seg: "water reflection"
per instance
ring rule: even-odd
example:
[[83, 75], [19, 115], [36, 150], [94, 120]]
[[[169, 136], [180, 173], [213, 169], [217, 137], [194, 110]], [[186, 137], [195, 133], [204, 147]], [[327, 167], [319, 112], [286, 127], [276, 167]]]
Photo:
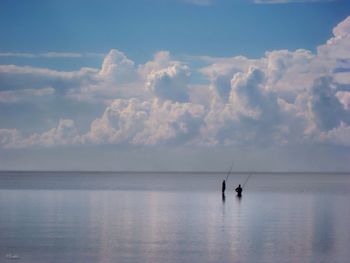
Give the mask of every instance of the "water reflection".
[[346, 209], [350, 199], [349, 195], [341, 195], [314, 193], [304, 194], [290, 192], [286, 193], [246, 192], [244, 198], [239, 198], [231, 192], [219, 198], [217, 192], [207, 191], [151, 191], [129, 190], [122, 191], [28, 190], [0, 190], [0, 211], [7, 211], [0, 214], [0, 263], [6, 253], [18, 254], [24, 262], [58, 262], [186, 262], [345, 262], [350, 256], [348, 245], [350, 241], [350, 232], [348, 228], [350, 213]]
[[335, 226], [334, 217], [334, 213], [333, 208], [335, 204], [332, 202], [335, 200], [328, 195], [320, 196], [320, 197], [314, 201], [313, 227], [312, 247], [315, 254], [323, 255], [323, 257], [327, 257], [329, 261], [333, 261], [331, 256], [334, 252], [335, 236], [334, 230]]
[[225, 203], [226, 197], [224, 192], [222, 192], [222, 202]]

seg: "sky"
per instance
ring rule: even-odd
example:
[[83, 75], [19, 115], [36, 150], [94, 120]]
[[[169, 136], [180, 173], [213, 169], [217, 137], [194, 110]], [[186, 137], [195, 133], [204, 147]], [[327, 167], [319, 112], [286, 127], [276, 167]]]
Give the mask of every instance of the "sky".
[[86, 0], [66, 1], [42, 0], [23, 1], [1, 0], [0, 8], [0, 170], [120, 170], [227, 171], [233, 162], [235, 171], [349, 171], [350, 153], [350, 2], [346, 0], [155, 0], [104, 1]]

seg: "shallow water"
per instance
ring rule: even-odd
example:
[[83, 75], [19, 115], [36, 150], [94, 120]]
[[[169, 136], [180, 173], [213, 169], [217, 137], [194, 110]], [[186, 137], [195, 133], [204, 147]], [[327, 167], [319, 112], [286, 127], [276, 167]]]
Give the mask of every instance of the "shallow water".
[[15, 262], [75, 262], [244, 262], [347, 262], [350, 257], [350, 212], [348, 208], [350, 200], [350, 176], [337, 174], [254, 174], [248, 182], [240, 200], [231, 191], [237, 183], [243, 183], [248, 174], [232, 174], [228, 180], [225, 201], [221, 195], [221, 181], [225, 174], [177, 173], [116, 173], [0, 172], [0, 262], [11, 262], [5, 256], [10, 253], [21, 257]]

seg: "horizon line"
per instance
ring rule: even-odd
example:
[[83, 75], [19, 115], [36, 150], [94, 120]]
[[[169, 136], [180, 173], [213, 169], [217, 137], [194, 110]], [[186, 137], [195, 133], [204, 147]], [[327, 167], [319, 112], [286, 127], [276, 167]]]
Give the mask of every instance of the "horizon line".
[[201, 173], [206, 174], [214, 173], [225, 174], [280, 174], [300, 174], [304, 173], [313, 174], [327, 174], [331, 173], [336, 174], [350, 174], [350, 171], [317, 171], [313, 170], [307, 171], [306, 170], [284, 171], [275, 170], [270, 171], [266, 170], [258, 171], [249, 171], [245, 170], [239, 171], [224, 171], [212, 170], [214, 171], [206, 170], [183, 170], [185, 171], [177, 170], [135, 170], [77, 170], [44, 170], [37, 169], [29, 170], [23, 170], [25, 169], [16, 170], [12, 169], [4, 170], [0, 169], [0, 173], [9, 172], [13, 173], [14, 172], [24, 173], [27, 172], [32, 172], [45, 173], [43, 172], [59, 173], [64, 172], [79, 173], [132, 173], [145, 174], [154, 173], [159, 174], [164, 173], [179, 174], [188, 173], [197, 174]]

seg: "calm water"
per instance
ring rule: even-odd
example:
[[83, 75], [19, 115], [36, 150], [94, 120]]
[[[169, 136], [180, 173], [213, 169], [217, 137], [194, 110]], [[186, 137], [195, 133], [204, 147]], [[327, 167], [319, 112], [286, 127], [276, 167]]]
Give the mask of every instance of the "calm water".
[[[232, 190], [235, 184], [243, 183], [248, 174], [232, 174], [227, 184], [228, 191], [224, 202], [221, 195], [221, 181], [225, 174], [168, 174], [98, 173], [0, 172], [0, 262], [55, 262], [59, 263], [72, 262], [192, 262], [336, 262], [349, 262], [350, 254], [350, 176], [337, 174], [254, 174], [249, 180], [241, 199], [236, 198]], [[21, 259], [13, 260], [5, 258], [8, 253], [18, 255]]]

